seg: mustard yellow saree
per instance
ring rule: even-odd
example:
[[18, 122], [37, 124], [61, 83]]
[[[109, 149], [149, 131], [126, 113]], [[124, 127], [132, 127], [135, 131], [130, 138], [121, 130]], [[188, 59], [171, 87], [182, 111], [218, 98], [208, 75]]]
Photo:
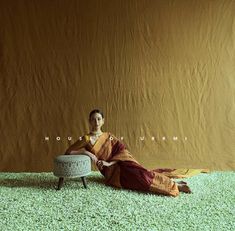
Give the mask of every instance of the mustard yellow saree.
[[103, 160], [109, 162], [113, 161], [117, 161], [114, 165], [108, 166], [110, 167], [105, 166], [100, 171], [105, 178], [105, 184], [113, 187], [129, 189], [141, 191], [147, 191], [152, 192], [157, 194], [161, 194], [175, 197], [179, 195], [179, 190], [177, 184], [169, 178], [179, 178], [187, 176], [187, 172], [181, 171], [174, 169], [162, 169], [148, 170], [139, 164], [134, 158], [131, 154], [126, 148], [124, 144], [118, 140], [115, 136], [108, 132], [104, 132], [97, 140], [92, 146], [89, 135], [84, 135], [81, 140], [79, 140], [69, 147], [66, 152], [75, 151], [79, 149], [84, 148], [88, 151], [94, 154], [99, 160]]

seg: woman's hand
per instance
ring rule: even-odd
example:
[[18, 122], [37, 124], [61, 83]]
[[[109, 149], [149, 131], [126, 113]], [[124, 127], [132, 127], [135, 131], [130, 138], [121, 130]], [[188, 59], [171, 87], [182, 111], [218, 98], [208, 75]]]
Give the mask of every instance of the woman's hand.
[[109, 167], [117, 162], [115, 161], [109, 162], [102, 160], [98, 160], [96, 163], [97, 166], [99, 170], [102, 170], [104, 166]]
[[83, 151], [85, 152], [81, 152], [87, 155], [96, 163], [97, 163], [98, 159], [94, 154], [88, 151]]
[[104, 169], [102, 168], [106, 165], [105, 164], [104, 162], [106, 161], [100, 160], [99, 159], [96, 163], [97, 166], [100, 171]]
[[97, 168], [101, 171], [103, 168], [103, 164], [101, 160], [98, 160], [96, 163]]
[[98, 161], [97, 157], [92, 153], [84, 149], [80, 149], [76, 151], [74, 150], [75, 151], [65, 152], [65, 155], [72, 155], [79, 154], [77, 155], [81, 154], [85, 154], [89, 156], [95, 163]]

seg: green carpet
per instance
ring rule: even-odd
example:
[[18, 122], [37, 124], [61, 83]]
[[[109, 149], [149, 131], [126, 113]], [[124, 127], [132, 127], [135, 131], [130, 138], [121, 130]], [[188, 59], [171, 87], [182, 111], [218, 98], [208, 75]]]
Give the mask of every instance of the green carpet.
[[101, 174], [97, 172], [93, 172], [87, 177], [88, 189], [84, 189], [80, 178], [66, 180], [64, 185], [60, 191], [56, 191], [54, 188], [57, 184], [57, 178], [51, 173], [0, 173], [0, 230], [6, 231], [25, 230], [40, 231], [51, 230], [76, 230], [80, 231], [85, 230], [145, 230], [173, 231], [176, 230], [214, 230], [223, 231], [235, 230], [235, 172], [214, 172], [207, 174], [202, 174], [183, 180], [187, 181], [194, 194], [189, 194], [181, 193], [179, 197], [170, 197], [147, 193], [142, 193], [134, 191], [114, 189], [103, 184], [103, 178]]

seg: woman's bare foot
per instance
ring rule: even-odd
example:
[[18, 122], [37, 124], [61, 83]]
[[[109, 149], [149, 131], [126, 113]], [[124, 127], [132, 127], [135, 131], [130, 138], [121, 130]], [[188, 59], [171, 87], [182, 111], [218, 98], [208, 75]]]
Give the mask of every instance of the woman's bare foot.
[[179, 191], [187, 193], [192, 193], [191, 189], [187, 186], [189, 185], [183, 184], [178, 184], [178, 187]]

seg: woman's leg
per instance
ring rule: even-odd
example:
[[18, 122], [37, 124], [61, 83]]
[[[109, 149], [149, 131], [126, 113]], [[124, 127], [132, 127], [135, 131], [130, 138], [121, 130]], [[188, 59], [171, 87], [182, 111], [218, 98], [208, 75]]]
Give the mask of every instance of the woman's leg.
[[149, 191], [158, 194], [162, 194], [170, 196], [178, 196], [179, 194], [179, 190], [177, 184], [172, 180], [168, 177], [160, 173], [150, 171], [135, 163], [131, 162], [127, 161], [129, 162], [123, 162], [119, 163], [120, 167], [120, 183], [123, 188], [137, 190], [145, 191]]

